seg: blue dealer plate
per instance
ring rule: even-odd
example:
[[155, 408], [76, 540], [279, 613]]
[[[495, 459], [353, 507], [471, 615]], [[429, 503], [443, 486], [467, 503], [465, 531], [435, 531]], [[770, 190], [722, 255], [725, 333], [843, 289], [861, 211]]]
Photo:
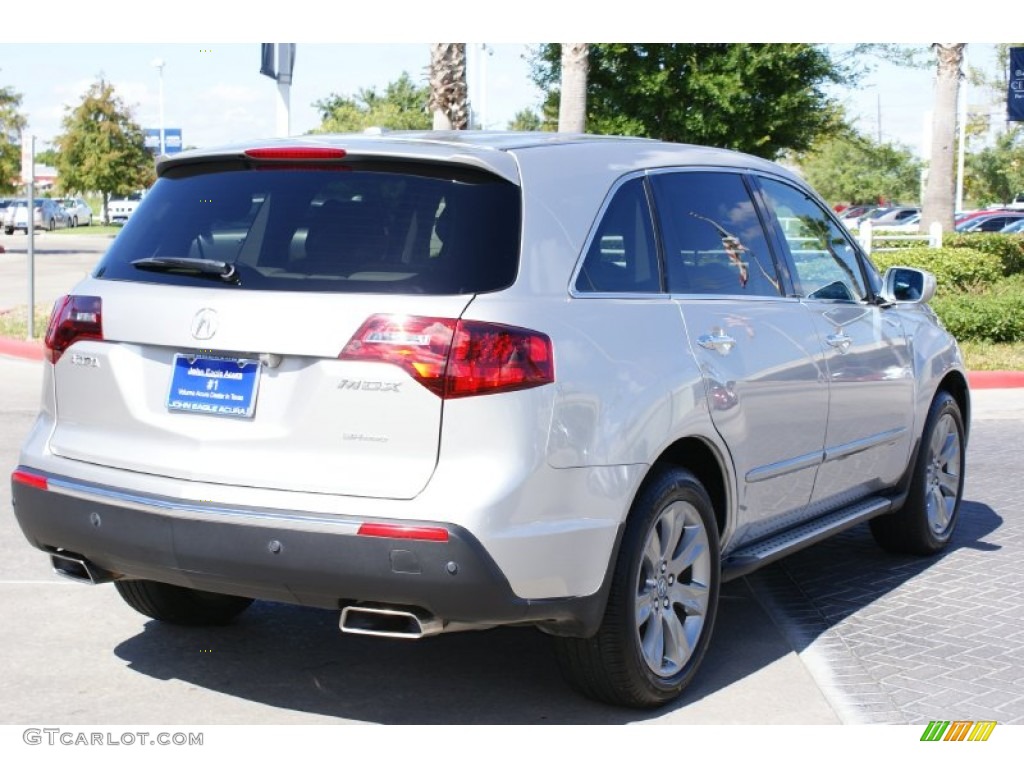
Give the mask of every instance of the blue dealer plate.
[[205, 357], [177, 354], [174, 359], [170, 391], [168, 395], [167, 406], [169, 410], [246, 418], [252, 417], [255, 407], [260, 371], [259, 360]]

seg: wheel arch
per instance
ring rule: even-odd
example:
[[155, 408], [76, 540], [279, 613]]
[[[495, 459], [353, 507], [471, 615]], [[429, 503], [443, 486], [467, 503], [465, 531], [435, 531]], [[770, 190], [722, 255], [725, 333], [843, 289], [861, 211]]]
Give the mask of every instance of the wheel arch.
[[725, 461], [717, 449], [701, 437], [685, 437], [668, 446], [656, 460], [642, 483], [641, 488], [662, 467], [669, 465], [692, 472], [709, 495], [716, 519], [720, 540], [724, 537], [728, 527], [731, 494], [729, 490], [728, 474]]

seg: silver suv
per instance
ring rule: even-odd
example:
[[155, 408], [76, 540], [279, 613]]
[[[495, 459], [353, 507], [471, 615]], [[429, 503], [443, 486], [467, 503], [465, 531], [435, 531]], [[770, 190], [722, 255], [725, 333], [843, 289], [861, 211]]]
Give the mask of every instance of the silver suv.
[[226, 623], [257, 598], [338, 610], [343, 632], [406, 638], [499, 625], [530, 624], [553, 636], [561, 668], [576, 690], [610, 703], [647, 708], [674, 699], [693, 678], [711, 637], [721, 583], [863, 521], [887, 550], [931, 555], [947, 545], [956, 525], [963, 484], [970, 393], [960, 353], [927, 304], [936, 284], [928, 272], [897, 267], [880, 276], [827, 206], [794, 174], [770, 162], [730, 152], [637, 139], [540, 134], [400, 134], [304, 137], [161, 158], [158, 181], [92, 273], [55, 307], [47, 332], [44, 401], [12, 477], [15, 512], [26, 537], [66, 576], [96, 583], [111, 581], [130, 606], [157, 620], [186, 624]]

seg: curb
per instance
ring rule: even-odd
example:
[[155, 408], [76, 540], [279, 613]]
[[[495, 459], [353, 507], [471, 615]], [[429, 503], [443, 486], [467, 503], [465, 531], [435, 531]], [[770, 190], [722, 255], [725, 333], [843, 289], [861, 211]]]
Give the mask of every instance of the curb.
[[[973, 389], [1024, 388], [1024, 371], [973, 371], [968, 373], [969, 386]], [[41, 342], [32, 342], [8, 338], [0, 337], [0, 355], [4, 355], [33, 360], [44, 360], [44, 351]]]
[[38, 360], [40, 361], [44, 359], [44, 350], [41, 342], [22, 340], [0, 337], [0, 355], [7, 355], [32, 360]]

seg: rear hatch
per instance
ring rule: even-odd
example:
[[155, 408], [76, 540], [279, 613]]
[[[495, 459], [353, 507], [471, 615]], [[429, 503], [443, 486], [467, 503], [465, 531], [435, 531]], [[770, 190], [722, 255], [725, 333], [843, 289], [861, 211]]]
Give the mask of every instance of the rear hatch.
[[286, 162], [273, 158], [228, 159], [172, 169], [152, 189], [95, 270], [58, 308], [48, 336], [48, 353], [55, 364], [57, 423], [50, 442], [53, 452], [69, 459], [187, 480], [302, 491], [410, 499], [426, 486], [437, 460], [443, 403], [439, 386], [456, 322], [477, 292], [500, 290], [513, 282], [518, 267], [520, 203], [518, 186], [485, 172], [455, 165], [320, 159]]

